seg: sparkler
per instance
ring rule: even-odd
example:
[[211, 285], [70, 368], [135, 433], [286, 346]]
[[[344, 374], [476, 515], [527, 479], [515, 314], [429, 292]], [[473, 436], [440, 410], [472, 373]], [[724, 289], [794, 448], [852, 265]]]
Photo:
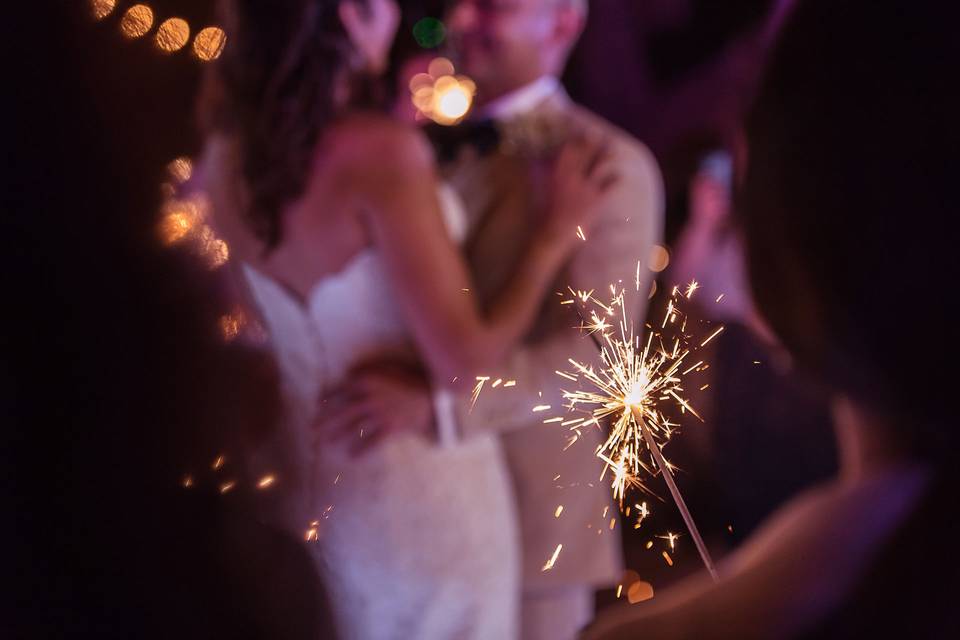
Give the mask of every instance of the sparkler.
[[[575, 300], [598, 307], [590, 312], [590, 322], [578, 311], [582, 329], [587, 331], [600, 350], [601, 366], [597, 368], [570, 359], [574, 372], [556, 372], [566, 379], [587, 383], [582, 389], [562, 392], [568, 409], [586, 411], [590, 418], [571, 426], [574, 430], [609, 419], [611, 424], [606, 441], [597, 448], [596, 455], [605, 463], [601, 479], [607, 472], [611, 473], [613, 494], [622, 507], [627, 492], [634, 487], [653, 494], [641, 478], [662, 475], [692, 537], [705, 566], [715, 581], [718, 577], [712, 560], [693, 519], [673, 478], [673, 467], [664, 457], [662, 451], [677, 426], [664, 414], [662, 404], [675, 405], [681, 411], [702, 419], [684, 396], [683, 382], [684, 376], [705, 366], [701, 360], [692, 366], [683, 367], [688, 358], [722, 331], [722, 326], [700, 343], [691, 346], [690, 336], [685, 334], [686, 316], [678, 309], [677, 300], [682, 297], [689, 299], [699, 287], [692, 282], [682, 294], [675, 286], [669, 299], [660, 329], [679, 324], [679, 331], [670, 339], [651, 327], [644, 342], [635, 334], [624, 304], [625, 291], [611, 287], [612, 301], [606, 305], [595, 298], [592, 292], [571, 291]], [[608, 318], [619, 315], [618, 332], [613, 331]], [[648, 514], [644, 507], [640, 520]]]

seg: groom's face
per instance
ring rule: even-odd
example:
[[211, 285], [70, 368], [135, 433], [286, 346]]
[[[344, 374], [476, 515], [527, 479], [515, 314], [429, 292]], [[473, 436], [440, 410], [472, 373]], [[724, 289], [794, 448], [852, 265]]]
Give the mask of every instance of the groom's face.
[[561, 3], [557, 0], [460, 0], [454, 4], [447, 21], [459, 63], [458, 69], [477, 82], [479, 100], [488, 101], [522, 86], [551, 71], [549, 67], [556, 54], [557, 47], [570, 44], [562, 41], [557, 26]]

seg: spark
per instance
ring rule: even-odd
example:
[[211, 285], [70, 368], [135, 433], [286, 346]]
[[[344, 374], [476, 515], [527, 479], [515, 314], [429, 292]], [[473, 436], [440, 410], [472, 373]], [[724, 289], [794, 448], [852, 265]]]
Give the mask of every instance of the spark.
[[555, 564], [562, 549], [562, 544], [558, 544], [550, 559], [545, 563], [542, 569], [542, 572], [546, 572], [553, 568]]
[[667, 551], [662, 551], [662, 555], [669, 566], [673, 566], [673, 561], [671, 557]]
[[605, 319], [601, 317], [593, 310], [591, 313], [591, 318], [589, 323], [581, 323], [579, 328], [582, 330], [588, 330], [588, 336], [598, 332], [603, 333], [611, 328], [611, 324]]
[[657, 538], [667, 540], [671, 551], [675, 551], [675, 546], [676, 540], [681, 536], [678, 534], [676, 534], [669, 532], [663, 536], [657, 536]]
[[220, 485], [220, 494], [224, 494], [228, 492], [234, 488], [236, 484], [235, 481], [230, 481]]
[[503, 388], [507, 388], [516, 386], [517, 382], [516, 380], [508, 380], [503, 384]]
[[725, 294], [720, 294], [716, 299], [716, 303], [720, 303], [721, 301], [725, 296]]
[[534, 407], [532, 411], [536, 413], [536, 412], [540, 412], [551, 409], [551, 405], [547, 405], [543, 404], [544, 405], [538, 405]]
[[692, 280], [686, 287], [685, 297], [689, 300], [696, 291], [697, 291], [700, 285], [696, 280]]
[[564, 508], [563, 505], [558, 505], [558, 506], [555, 511], [555, 518], [559, 518], [562, 513]]
[[219, 455], [215, 460], [212, 465], [212, 470], [219, 470], [223, 466], [225, 459], [223, 455]]
[[477, 383], [472, 391], [470, 410], [472, 411], [476, 403], [479, 396], [484, 385], [490, 378], [489, 376], [476, 376]]
[[586, 238], [581, 226], [578, 225], [577, 230], [577, 235], [582, 241], [586, 241]]
[[638, 514], [636, 523], [634, 527], [635, 529], [639, 529], [641, 526], [643, 521], [648, 517], [650, 513], [646, 501], [639, 504], [635, 504], [634, 507], [638, 510]]
[[704, 346], [723, 331], [726, 328], [723, 326], [721, 326], [703, 341], [700, 345], [702, 347]]
[[271, 486], [275, 483], [275, 477], [272, 475], [267, 475], [260, 479], [257, 485], [258, 489], [265, 489]]
[[188, 475], [183, 478], [182, 485], [184, 488], [188, 488], [192, 487], [194, 482], [192, 476]]

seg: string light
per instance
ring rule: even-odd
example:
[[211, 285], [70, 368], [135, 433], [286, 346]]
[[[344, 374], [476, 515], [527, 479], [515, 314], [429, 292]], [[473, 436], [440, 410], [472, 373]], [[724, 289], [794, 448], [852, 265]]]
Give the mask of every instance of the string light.
[[103, 19], [112, 13], [116, 6], [116, 0], [91, 0], [90, 3], [93, 15], [96, 20], [101, 20]]
[[217, 59], [221, 54], [224, 48], [226, 41], [226, 34], [220, 27], [207, 27], [199, 31], [194, 39], [193, 46], [193, 52], [196, 57], [202, 61], [211, 61]]
[[162, 51], [166, 53], [173, 53], [183, 48], [189, 40], [190, 34], [190, 29], [189, 25], [184, 19], [176, 18], [170, 18], [161, 23], [156, 34], [155, 39], [156, 46]]
[[120, 28], [123, 35], [128, 38], [135, 39], [144, 36], [151, 30], [154, 20], [154, 12], [150, 7], [144, 4], [138, 4], [129, 8], [123, 16], [120, 22]]

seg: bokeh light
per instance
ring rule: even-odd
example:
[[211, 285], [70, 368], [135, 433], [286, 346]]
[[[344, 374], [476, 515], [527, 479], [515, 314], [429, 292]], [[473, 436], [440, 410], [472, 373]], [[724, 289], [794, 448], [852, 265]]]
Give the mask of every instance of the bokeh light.
[[220, 328], [224, 341], [230, 342], [236, 339], [240, 334], [246, 322], [245, 316], [242, 310], [238, 309], [230, 313], [221, 316], [220, 321]]
[[90, 3], [92, 12], [95, 19], [101, 20], [112, 13], [116, 6], [116, 0], [91, 0]]
[[443, 57], [439, 57], [434, 59], [429, 63], [427, 73], [435, 79], [445, 76], [451, 76], [456, 72], [453, 63], [448, 59]]
[[170, 175], [177, 183], [183, 183], [191, 179], [193, 167], [192, 162], [188, 157], [179, 157], [168, 164], [167, 168]]
[[[212, 269], [221, 267], [228, 262], [230, 255], [229, 245], [218, 236], [212, 227], [207, 222], [209, 215], [210, 203], [206, 193], [199, 192], [182, 199], [170, 198], [164, 203], [158, 230], [160, 241], [167, 246], [183, 243], [187, 243], [188, 248]], [[186, 167], [192, 167], [186, 158], [179, 158], [168, 164], [168, 169], [177, 181], [185, 173], [176, 174]]]
[[147, 34], [152, 28], [154, 19], [154, 12], [150, 7], [144, 4], [138, 4], [129, 8], [123, 16], [120, 22], [120, 29], [124, 36], [132, 39], [141, 37]]
[[471, 105], [472, 97], [465, 88], [457, 84], [441, 93], [437, 102], [437, 111], [442, 118], [452, 120], [456, 120], [462, 118], [468, 111]]
[[418, 45], [426, 49], [434, 48], [442, 44], [446, 36], [446, 29], [443, 23], [438, 19], [431, 17], [425, 17], [416, 22], [412, 30], [413, 36]]
[[658, 245], [654, 245], [648, 259], [648, 266], [651, 271], [658, 273], [666, 269], [669, 264], [670, 259], [669, 252], [664, 246]]
[[477, 88], [473, 81], [462, 75], [456, 76], [454, 67], [450, 60], [441, 57], [430, 61], [427, 73], [416, 74], [409, 82], [412, 102], [420, 116], [427, 117], [442, 125], [454, 125], [463, 119], [470, 111]]
[[204, 253], [208, 266], [212, 269], [216, 269], [221, 267], [229, 261], [230, 254], [228, 244], [222, 239], [216, 238], [204, 247]]
[[206, 27], [197, 33], [193, 43], [193, 52], [201, 61], [211, 61], [217, 59], [221, 54], [226, 42], [226, 34], [220, 27]]
[[162, 51], [169, 53], [175, 52], [183, 48], [189, 40], [190, 34], [190, 28], [188, 23], [184, 20], [180, 18], [169, 18], [159, 25], [155, 38], [156, 46]]

